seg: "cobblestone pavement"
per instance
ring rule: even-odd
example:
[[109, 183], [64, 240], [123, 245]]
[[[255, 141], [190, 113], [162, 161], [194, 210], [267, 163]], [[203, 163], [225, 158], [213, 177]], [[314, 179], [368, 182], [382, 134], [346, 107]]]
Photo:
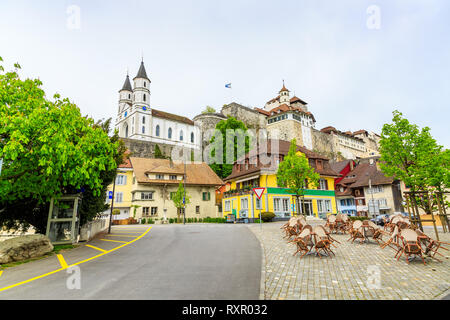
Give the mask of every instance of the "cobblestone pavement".
[[[407, 264], [404, 255], [398, 261], [394, 259], [395, 251], [388, 247], [382, 249], [372, 240], [368, 243], [361, 244], [348, 242], [349, 235], [331, 235], [341, 243], [332, 249], [336, 255], [332, 258], [309, 255], [299, 258], [300, 255], [293, 256], [295, 245], [286, 241], [280, 228], [281, 222], [262, 224], [262, 231], [257, 223], [248, 226], [259, 240], [263, 249], [263, 257], [260, 299], [312, 299], [316, 300], [327, 299], [359, 299], [363, 300], [378, 299], [431, 299], [442, 298], [449, 293], [450, 285], [450, 251], [440, 251], [445, 257], [440, 257], [441, 263], [427, 257], [425, 266], [419, 257]], [[378, 288], [374, 289], [370, 279], [376, 279], [376, 275], [370, 270], [379, 270], [380, 280]], [[440, 240], [450, 242], [450, 233], [440, 234]], [[434, 231], [430, 230], [424, 230], [429, 235], [435, 239]]]

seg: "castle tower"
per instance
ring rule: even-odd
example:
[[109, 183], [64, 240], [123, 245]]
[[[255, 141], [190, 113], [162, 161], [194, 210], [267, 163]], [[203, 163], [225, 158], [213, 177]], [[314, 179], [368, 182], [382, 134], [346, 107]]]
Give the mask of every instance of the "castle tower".
[[289, 90], [285, 87], [284, 80], [283, 81], [283, 86], [281, 90], [279, 91], [280, 99], [280, 104], [285, 104], [290, 105], [290, 99]]

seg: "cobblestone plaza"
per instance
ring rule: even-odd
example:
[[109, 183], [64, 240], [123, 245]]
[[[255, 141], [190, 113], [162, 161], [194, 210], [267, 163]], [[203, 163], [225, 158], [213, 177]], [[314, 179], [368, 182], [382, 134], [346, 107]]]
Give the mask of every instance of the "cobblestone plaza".
[[[284, 240], [280, 222], [262, 224], [262, 229], [258, 224], [249, 225], [250, 229], [260, 241], [263, 251], [261, 290], [260, 298], [280, 300], [288, 299], [315, 300], [331, 299], [360, 300], [385, 299], [405, 300], [420, 299], [438, 299], [450, 293], [450, 251], [440, 250], [444, 257], [439, 257], [442, 263], [427, 257], [425, 266], [420, 258], [414, 259], [408, 266], [404, 254], [398, 262], [394, 257], [395, 251], [388, 247], [383, 249], [371, 239], [369, 243], [360, 244], [356, 242], [352, 243], [348, 241], [349, 235], [331, 235], [342, 244], [336, 243], [337, 247], [331, 248], [336, 255], [331, 258], [312, 255], [307, 255], [302, 258], [298, 255], [294, 256], [295, 245]], [[450, 242], [450, 234], [439, 233], [440, 240]], [[435, 239], [434, 231], [426, 229], [428, 235]], [[387, 240], [388, 236], [384, 236], [382, 240]]]

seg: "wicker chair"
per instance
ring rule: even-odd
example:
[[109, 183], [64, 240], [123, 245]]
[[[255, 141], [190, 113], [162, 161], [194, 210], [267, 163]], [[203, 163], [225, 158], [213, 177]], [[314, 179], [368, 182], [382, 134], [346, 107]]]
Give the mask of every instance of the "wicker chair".
[[350, 230], [350, 237], [348, 240], [348, 241], [352, 240], [352, 244], [356, 239], [359, 239], [362, 244], [365, 239], [363, 231], [363, 225], [362, 221], [358, 220], [357, 220], [355, 221], [354, 221]]
[[422, 260], [424, 264], [426, 264], [422, 254], [422, 249], [419, 240], [418, 235], [415, 230], [409, 229], [403, 229], [400, 234], [400, 237], [402, 241], [403, 246], [399, 256], [398, 256], [397, 260], [399, 260], [402, 254], [405, 254], [406, 260], [409, 265], [409, 258], [419, 256]]
[[396, 225], [394, 228], [394, 230], [390, 237], [381, 247], [383, 249], [387, 246], [397, 251], [396, 252], [395, 258], [401, 252], [402, 248], [399, 237], [399, 229]]
[[337, 221], [337, 217], [334, 215], [330, 215], [329, 217], [328, 215], [327, 221], [325, 225], [325, 228], [328, 228], [331, 233], [332, 233], [337, 230], [337, 226], [338, 222]]
[[424, 253], [431, 257], [432, 258], [440, 262], [443, 262], [435, 257], [436, 254], [443, 256], [440, 252], [438, 252], [439, 249], [448, 250], [446, 251], [450, 250], [446, 248], [441, 245], [450, 245], [450, 243], [448, 243], [440, 241], [435, 240], [428, 236], [419, 229], [416, 229], [415, 232], [416, 232], [418, 236], [419, 242], [425, 246], [425, 248]]
[[309, 252], [310, 252], [313, 247], [313, 243], [311, 237], [311, 232], [308, 228], [304, 228], [304, 230], [293, 240], [291, 242], [295, 243], [297, 248], [296, 252], [292, 255], [295, 255], [300, 252], [302, 253], [300, 257], [301, 258]]
[[314, 247], [316, 251], [316, 253], [321, 259], [321, 252], [325, 252], [324, 253], [331, 258], [331, 254], [335, 255], [331, 248], [330, 249], [331, 241], [322, 226], [316, 226], [314, 229], [314, 234], [315, 242]]

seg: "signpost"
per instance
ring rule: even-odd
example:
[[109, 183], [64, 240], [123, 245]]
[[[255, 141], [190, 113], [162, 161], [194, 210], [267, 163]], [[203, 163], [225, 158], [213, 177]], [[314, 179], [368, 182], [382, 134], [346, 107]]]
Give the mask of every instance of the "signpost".
[[[257, 187], [259, 188], [253, 188], [253, 191], [259, 200], [261, 200], [261, 198], [265, 190], [265, 188], [261, 187]], [[261, 215], [262, 207], [262, 202], [260, 202], [260, 212], [259, 216], [260, 224], [260, 229], [262, 229], [262, 219]]]

